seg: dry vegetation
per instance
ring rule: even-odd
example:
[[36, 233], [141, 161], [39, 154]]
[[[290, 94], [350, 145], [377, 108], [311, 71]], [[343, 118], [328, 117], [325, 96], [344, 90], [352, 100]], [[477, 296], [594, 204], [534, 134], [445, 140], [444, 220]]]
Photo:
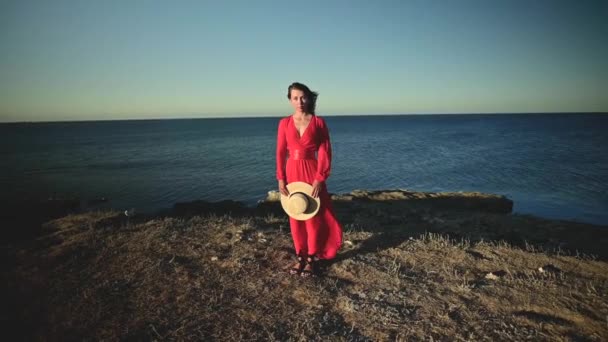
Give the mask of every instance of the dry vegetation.
[[[118, 213], [98, 211], [64, 217], [45, 224], [44, 234], [31, 245], [3, 249], [13, 267], [6, 267], [2, 273], [6, 306], [1, 318], [25, 339], [56, 340], [106, 339], [165, 340], [337, 340], [349, 341], [506, 340], [556, 341], [569, 340], [599, 341], [608, 339], [608, 265], [605, 261], [582, 255], [568, 255], [560, 249], [541, 251], [535, 244], [513, 245], [500, 240], [449, 238], [460, 225], [451, 224], [454, 215], [447, 213], [429, 218], [426, 214], [403, 214], [411, 220], [393, 218], [387, 224], [393, 229], [381, 229], [366, 215], [345, 219], [344, 247], [336, 259], [321, 265], [322, 278], [306, 279], [288, 275], [286, 270], [293, 262], [292, 247], [287, 220], [283, 215], [162, 217], [125, 221]], [[449, 227], [450, 234], [431, 233], [429, 221]], [[476, 225], [478, 233], [488, 223]], [[467, 222], [480, 219], [467, 215]], [[516, 222], [524, 218], [508, 217]]]

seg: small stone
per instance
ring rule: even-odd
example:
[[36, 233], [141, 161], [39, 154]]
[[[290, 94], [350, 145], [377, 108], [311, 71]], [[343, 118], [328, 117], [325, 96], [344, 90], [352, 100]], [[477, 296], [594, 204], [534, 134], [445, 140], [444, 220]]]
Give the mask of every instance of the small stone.
[[217, 261], [218, 259], [218, 257], [217, 256], [213, 256], [212, 258], [211, 256], [211, 261]]
[[538, 268], [538, 271], [541, 273], [546, 273], [544, 272], [551, 273], [559, 273], [562, 271], [554, 265], [548, 264]]
[[270, 190], [272, 191], [269, 191], [267, 196], [265, 200], [267, 202], [276, 202], [280, 201], [281, 196], [280, 192], [275, 190]]
[[353, 242], [349, 240], [345, 240], [344, 243], [346, 246], [352, 247], [354, 244]]
[[491, 272], [489, 272], [489, 273], [485, 275], [485, 279], [493, 280], [497, 280], [498, 278], [498, 276]]

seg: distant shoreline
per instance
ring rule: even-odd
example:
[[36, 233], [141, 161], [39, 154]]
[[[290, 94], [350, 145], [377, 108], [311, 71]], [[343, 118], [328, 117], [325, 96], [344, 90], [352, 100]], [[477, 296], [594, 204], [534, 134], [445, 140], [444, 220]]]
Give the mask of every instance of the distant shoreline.
[[[513, 201], [504, 196], [477, 192], [421, 192], [395, 189], [374, 191], [358, 190], [342, 194], [332, 194], [332, 203], [343, 226], [356, 225], [373, 226], [377, 224], [387, 231], [398, 231], [406, 227], [416, 226], [416, 231], [423, 232], [449, 233], [459, 237], [472, 236], [494, 239], [503, 239], [512, 243], [535, 242], [542, 243], [547, 248], [556, 248], [582, 251], [608, 259], [608, 251], [604, 251], [603, 243], [608, 243], [608, 225], [595, 224], [568, 220], [551, 219], [528, 214], [512, 213]], [[124, 220], [134, 217], [187, 217], [199, 215], [250, 217], [285, 216], [281, 208], [278, 191], [270, 191], [267, 197], [252, 207], [240, 201], [228, 200], [213, 202], [201, 200], [175, 203], [172, 207], [146, 212], [97, 207], [93, 205], [82, 207], [83, 201], [76, 199], [53, 199], [44, 201], [16, 203], [3, 203], [0, 220], [4, 226], [17, 227], [6, 234], [7, 241], [26, 241], [38, 235], [41, 225], [48, 221], [72, 214], [82, 214], [101, 211], [118, 213]], [[599, 239], [591, 238], [595, 234]]]
[[[177, 201], [167, 206], [156, 207], [151, 209], [143, 209], [135, 205], [116, 207], [112, 205], [112, 198], [103, 197], [83, 198], [76, 196], [41, 196], [19, 199], [0, 199], [0, 217], [7, 217], [13, 214], [23, 217], [35, 217], [39, 213], [55, 212], [54, 216], [72, 213], [80, 213], [100, 210], [122, 212], [128, 210], [134, 210], [138, 215], [153, 216], [163, 215], [174, 212], [179, 206], [180, 210], [193, 211], [202, 209], [206, 212], [217, 210], [223, 214], [235, 210], [255, 214], [256, 210], [278, 200], [278, 193], [272, 189], [265, 198], [261, 197], [256, 202], [231, 199], [214, 200], [198, 199], [183, 202]], [[519, 216], [531, 217], [541, 220], [593, 226], [608, 229], [608, 223], [586, 221], [578, 219], [558, 218], [527, 212], [513, 211], [517, 204], [504, 195], [483, 193], [474, 191], [424, 191], [393, 189], [385, 189], [383, 190], [355, 190], [345, 193], [330, 193], [332, 201], [343, 202], [352, 201], [352, 193], [377, 194], [381, 201], [385, 201], [382, 194], [394, 192], [405, 192], [414, 197], [429, 196], [443, 196], [453, 194], [457, 195], [479, 197], [478, 200], [483, 201], [484, 197], [492, 197], [498, 199], [501, 213]], [[455, 208], [461, 207], [458, 199], [454, 198], [450, 204]], [[358, 198], [367, 202], [370, 198]], [[280, 213], [279, 208], [274, 208]]]

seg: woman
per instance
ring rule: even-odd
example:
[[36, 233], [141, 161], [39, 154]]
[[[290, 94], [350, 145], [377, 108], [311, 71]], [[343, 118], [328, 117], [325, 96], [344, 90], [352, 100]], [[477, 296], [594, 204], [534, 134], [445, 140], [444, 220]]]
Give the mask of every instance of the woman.
[[330, 259], [335, 257], [342, 243], [342, 228], [335, 216], [328, 191], [325, 183], [330, 174], [332, 153], [328, 128], [324, 120], [315, 114], [316, 101], [318, 94], [310, 90], [306, 85], [297, 82], [289, 85], [287, 96], [294, 109], [293, 114], [280, 120], [278, 130], [276, 155], [278, 188], [282, 195], [289, 196], [286, 185], [293, 182], [304, 182], [312, 185], [312, 196], [320, 199], [321, 205], [317, 214], [311, 218], [304, 221], [300, 221], [290, 217], [290, 226], [298, 262], [290, 268], [290, 274], [299, 274], [305, 277], [316, 275], [315, 261], [319, 259]]

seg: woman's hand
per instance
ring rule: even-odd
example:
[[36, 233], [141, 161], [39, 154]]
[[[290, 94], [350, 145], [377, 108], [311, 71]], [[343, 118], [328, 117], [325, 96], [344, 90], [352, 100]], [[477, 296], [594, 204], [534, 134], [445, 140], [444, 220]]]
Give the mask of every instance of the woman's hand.
[[285, 196], [289, 196], [289, 192], [286, 187], [286, 184], [284, 180], [279, 180], [278, 183], [278, 187], [281, 194]]
[[320, 182], [316, 180], [314, 180], [312, 186], [313, 190], [312, 191], [312, 197], [317, 198], [319, 194], [323, 184], [323, 182]]

